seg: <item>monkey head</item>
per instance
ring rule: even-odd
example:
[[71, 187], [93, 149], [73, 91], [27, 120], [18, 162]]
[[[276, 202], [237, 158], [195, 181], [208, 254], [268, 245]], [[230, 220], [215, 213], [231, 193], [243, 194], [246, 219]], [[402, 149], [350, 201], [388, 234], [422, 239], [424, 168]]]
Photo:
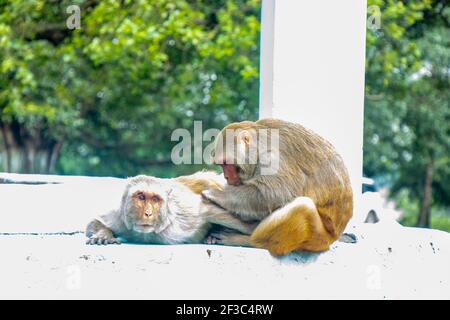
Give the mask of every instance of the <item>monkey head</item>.
[[171, 191], [166, 184], [160, 182], [161, 179], [147, 176], [139, 176], [129, 179], [126, 189], [122, 198], [121, 213], [123, 221], [129, 230], [141, 233], [158, 233], [162, 231], [168, 226], [169, 222], [167, 218], [168, 206], [167, 201]]
[[258, 131], [259, 127], [256, 123], [248, 121], [238, 123], [234, 123], [227, 126], [220, 132], [216, 140], [214, 152], [214, 163], [221, 166], [226, 180], [229, 185], [237, 186], [244, 183], [253, 177], [258, 167], [259, 158], [258, 149]]

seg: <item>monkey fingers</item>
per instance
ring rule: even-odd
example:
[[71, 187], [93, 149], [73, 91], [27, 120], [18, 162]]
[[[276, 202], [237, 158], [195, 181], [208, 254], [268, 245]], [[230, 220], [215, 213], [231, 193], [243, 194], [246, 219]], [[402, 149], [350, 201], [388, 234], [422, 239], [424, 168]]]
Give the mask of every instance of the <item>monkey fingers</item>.
[[86, 241], [86, 244], [91, 245], [100, 245], [117, 244], [121, 244], [121, 242], [116, 238], [112, 237], [100, 236], [95, 236], [95, 235], [91, 237]]
[[204, 241], [205, 244], [212, 245], [217, 244], [217, 241], [218, 239], [211, 235], [210, 235], [206, 237]]
[[205, 239], [205, 243], [208, 244], [212, 245], [216, 244], [221, 245], [226, 245], [226, 240], [225, 240], [227, 236], [225, 233], [226, 232], [215, 232], [217, 233], [212, 233]]

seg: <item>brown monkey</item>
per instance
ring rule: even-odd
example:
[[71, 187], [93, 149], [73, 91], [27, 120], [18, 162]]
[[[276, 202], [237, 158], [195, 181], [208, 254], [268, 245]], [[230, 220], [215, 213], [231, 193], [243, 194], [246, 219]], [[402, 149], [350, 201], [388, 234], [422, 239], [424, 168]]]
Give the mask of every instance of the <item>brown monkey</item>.
[[[236, 245], [251, 245], [267, 249], [274, 255], [284, 255], [294, 251], [324, 251], [329, 249], [329, 245], [339, 238], [352, 214], [353, 209], [352, 190], [348, 174], [342, 159], [331, 144], [315, 133], [298, 124], [274, 119], [264, 119], [254, 122], [248, 121], [230, 124], [223, 129], [216, 140], [214, 162], [222, 166], [228, 184], [223, 190], [210, 189], [203, 192], [203, 196], [223, 208], [238, 215], [243, 219], [263, 220], [250, 237], [231, 233], [216, 233], [217, 243]], [[264, 175], [264, 167], [271, 164], [266, 161], [277, 161], [277, 171]], [[261, 150], [263, 145], [267, 152]], [[271, 143], [262, 144], [265, 140]]]
[[162, 244], [193, 243], [202, 243], [210, 228], [211, 224], [216, 224], [233, 229], [246, 234], [250, 234], [254, 228], [253, 224], [243, 222], [223, 209], [203, 200], [200, 193], [207, 188], [223, 188], [224, 181], [219, 174], [211, 172], [200, 172], [189, 176], [181, 177], [174, 179], [162, 179], [146, 176], [139, 176], [129, 179], [124, 191], [120, 207], [90, 222], [86, 228], [87, 244], [120, 244], [119, 238], [132, 242]]

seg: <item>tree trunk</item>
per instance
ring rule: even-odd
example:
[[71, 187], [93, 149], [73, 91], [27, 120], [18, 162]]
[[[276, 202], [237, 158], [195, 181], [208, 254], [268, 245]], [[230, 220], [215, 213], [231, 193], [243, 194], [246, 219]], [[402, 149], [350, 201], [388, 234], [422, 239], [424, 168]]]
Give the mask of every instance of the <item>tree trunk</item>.
[[52, 146], [52, 148], [49, 148], [47, 155], [47, 163], [46, 161], [47, 171], [50, 173], [56, 173], [56, 167], [57, 161], [59, 158], [61, 149], [63, 145], [63, 141], [61, 141]]
[[14, 121], [10, 123], [4, 123], [0, 122], [1, 137], [3, 149], [0, 165], [0, 171], [16, 173], [23, 173], [46, 174], [55, 172], [55, 168], [63, 142], [58, 142], [53, 139], [44, 138], [46, 135], [40, 130], [27, 130], [18, 123]]
[[6, 131], [2, 123], [0, 123], [0, 127], [2, 132], [2, 138], [4, 146], [4, 152], [1, 153], [3, 153], [2, 160], [3, 170], [6, 172], [11, 172], [11, 149], [6, 138]]
[[432, 193], [433, 171], [433, 162], [434, 161], [430, 160], [426, 167], [423, 191], [423, 197], [421, 202], [421, 206], [417, 223], [417, 227], [423, 227], [430, 228], [430, 217], [432, 197]]

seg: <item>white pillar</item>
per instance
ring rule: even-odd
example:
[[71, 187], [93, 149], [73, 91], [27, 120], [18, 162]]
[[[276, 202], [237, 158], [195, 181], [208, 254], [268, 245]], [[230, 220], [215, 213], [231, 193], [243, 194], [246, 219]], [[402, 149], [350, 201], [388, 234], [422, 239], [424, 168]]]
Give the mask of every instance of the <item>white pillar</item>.
[[350, 174], [355, 195], [355, 205], [358, 206], [358, 199], [361, 192], [364, 88], [366, 12], [366, 0], [263, 0], [262, 11], [260, 83], [260, 118], [271, 117], [297, 122], [313, 130], [333, 143], [343, 157]]

